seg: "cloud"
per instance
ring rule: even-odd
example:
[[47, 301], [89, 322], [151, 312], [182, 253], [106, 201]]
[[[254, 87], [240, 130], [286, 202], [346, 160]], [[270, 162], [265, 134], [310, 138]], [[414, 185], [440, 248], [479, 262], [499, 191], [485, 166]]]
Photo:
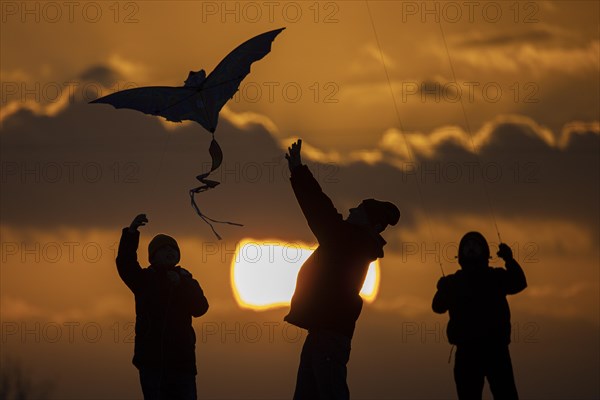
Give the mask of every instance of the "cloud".
[[423, 158], [432, 159], [444, 156], [438, 152], [448, 145], [459, 147], [467, 153], [478, 154], [483, 147], [493, 147], [495, 143], [504, 142], [506, 138], [499, 139], [500, 133], [508, 128], [514, 133], [520, 132], [519, 136], [525, 136], [549, 148], [565, 149], [570, 143], [574, 135], [588, 133], [595, 135], [600, 135], [600, 125], [596, 122], [587, 123], [579, 121], [574, 121], [565, 125], [560, 134], [556, 133], [527, 117], [519, 115], [499, 115], [492, 120], [487, 122], [478, 130], [474, 132], [468, 132], [456, 126], [443, 126], [429, 133], [419, 132], [402, 132], [394, 128], [385, 131], [379, 143], [378, 148], [384, 151], [398, 155], [400, 163], [413, 161]]
[[2, 318], [5, 321], [35, 318], [45, 315], [42, 309], [29, 303], [23, 299], [10, 296], [2, 296], [1, 302]]
[[[493, 38], [483, 39], [476, 45], [471, 40], [470, 45], [464, 45], [470, 41], [461, 42], [461, 46], [451, 49], [452, 61], [463, 63], [473, 68], [523, 74], [524, 70], [532, 72], [539, 76], [540, 74], [563, 73], [572, 75], [584, 73], [596, 73], [600, 66], [600, 41], [592, 40], [584, 45], [564, 47], [542, 47], [527, 41], [521, 41], [519, 37], [512, 38], [508, 37], [500, 38]], [[512, 46], [490, 46], [489, 40], [504, 41]], [[447, 63], [447, 55], [444, 49], [440, 48], [436, 50], [441, 60]]]
[[133, 309], [131, 305], [131, 299], [125, 296], [109, 294], [95, 299], [89, 307], [76, 306], [63, 309], [50, 308], [42, 305], [35, 305], [23, 298], [17, 297], [10, 295], [1, 297], [2, 320], [11, 322], [26, 320], [45, 320], [60, 324], [65, 322], [86, 320], [91, 321], [98, 321], [113, 318], [125, 317], [129, 318], [133, 317]]
[[252, 125], [259, 125], [262, 127], [273, 136], [276, 137], [279, 135], [279, 130], [273, 121], [266, 116], [257, 113], [249, 112], [234, 113], [228, 106], [224, 106], [220, 113], [220, 117], [224, 118], [238, 129], [242, 130], [246, 129]]
[[558, 297], [563, 300], [571, 300], [587, 290], [597, 290], [598, 287], [589, 283], [591, 282], [581, 282], [579, 283], [571, 284], [566, 287], [554, 285], [543, 285], [538, 286], [534, 285], [529, 287], [525, 293], [528, 296], [538, 298]]
[[40, 116], [53, 116], [67, 108], [69, 104], [73, 104], [77, 102], [86, 102], [112, 93], [119, 90], [131, 88], [138, 86], [131, 79], [139, 79], [145, 69], [140, 66], [129, 63], [118, 56], [111, 56], [107, 65], [99, 64], [90, 66], [78, 75], [62, 81], [45, 79], [37, 80], [19, 70], [15, 70], [8, 74], [9, 79], [3, 81], [2, 109], [0, 111], [0, 124], [9, 116], [22, 110], [28, 110]]
[[86, 70], [80, 75], [80, 79], [84, 81], [89, 81], [96, 82], [105, 87], [110, 87], [114, 85], [122, 77], [116, 70], [103, 65], [97, 65], [91, 67]]
[[406, 295], [399, 296], [389, 299], [378, 299], [368, 307], [381, 312], [400, 315], [403, 318], [417, 318], [430, 313], [431, 307], [430, 301], [418, 296]]
[[[461, 38], [455, 38], [458, 46], [463, 47], [483, 47], [496, 46], [519, 45], [525, 43], [540, 43], [545, 44], [552, 43], [556, 43], [556, 40], [562, 36], [553, 30], [540, 28], [534, 28], [519, 32], [512, 31], [488, 32], [474, 31], [466, 34]], [[568, 34], [568, 32], [561, 31], [562, 34]]]
[[382, 58], [388, 70], [394, 70], [396, 67], [396, 61], [382, 50], [374, 43], [368, 43], [360, 47], [356, 55], [354, 60], [350, 63], [345, 71], [346, 74], [353, 79], [368, 79], [373, 73], [378, 74], [382, 74], [383, 72]]
[[[573, 196], [574, 193], [589, 192], [590, 182], [598, 182], [598, 135], [598, 122], [571, 122], [558, 134], [527, 117], [516, 115], [500, 115], [485, 124], [471, 135], [456, 127], [448, 126], [429, 132], [400, 132], [394, 129], [385, 130], [378, 145], [348, 152], [322, 150], [305, 141], [305, 160], [311, 163], [317, 174], [320, 170], [326, 190], [339, 201], [343, 209], [373, 194], [399, 202], [408, 215], [421, 208], [414, 184], [415, 177], [421, 180], [425, 195], [444, 198], [428, 211], [442, 215], [451, 212], [489, 213], [481, 185], [481, 168], [487, 168], [488, 189], [499, 214], [524, 213], [574, 219], [587, 225], [595, 212], [596, 191], [589, 196]], [[158, 119], [127, 110], [115, 110], [111, 107], [75, 102], [53, 115], [39, 115], [23, 108], [7, 117], [2, 127], [3, 187], [2, 211], [5, 223], [79, 226], [83, 224], [118, 225], [148, 205], [169, 215], [177, 229], [181, 229], [181, 221], [187, 221], [185, 230], [197, 231], [197, 221], [190, 217], [192, 210], [174, 204], [185, 205], [188, 189], [195, 185], [194, 176], [208, 168], [208, 144], [210, 136], [194, 124], [184, 124], [169, 133]], [[254, 223], [289, 234], [304, 224], [294, 212], [295, 205], [287, 179], [287, 166], [282, 154], [292, 138], [279, 138], [276, 127], [268, 118], [255, 114], [239, 114], [226, 109], [217, 137], [225, 154], [225, 164], [213, 176], [223, 183], [218, 189], [199, 196], [200, 204], [211, 217]], [[278, 220], [287, 220], [290, 212], [295, 216], [289, 228], [276, 227]], [[405, 137], [414, 153], [412, 160], [406, 153]], [[460, 173], [460, 180], [443, 175]], [[428, 181], [426, 168], [433, 168]], [[472, 162], [480, 165], [470, 171]], [[245, 202], [238, 201], [241, 192]], [[475, 179], [468, 178], [475, 171]]]

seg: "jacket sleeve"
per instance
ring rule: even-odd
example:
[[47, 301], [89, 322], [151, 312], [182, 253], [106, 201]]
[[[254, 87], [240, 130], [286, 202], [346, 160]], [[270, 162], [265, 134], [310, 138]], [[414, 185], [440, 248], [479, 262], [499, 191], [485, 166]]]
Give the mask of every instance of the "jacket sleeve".
[[118, 249], [118, 254], [116, 260], [117, 272], [126, 285], [135, 293], [139, 289], [142, 277], [142, 269], [137, 260], [137, 250], [139, 242], [140, 231], [129, 232], [129, 228], [127, 227], [123, 229]]
[[194, 279], [190, 277], [185, 277], [187, 278], [183, 278], [183, 282], [182, 288], [184, 293], [185, 303], [189, 306], [190, 314], [194, 317], [199, 317], [203, 315], [208, 311], [209, 305], [207, 300], [204, 295], [203, 291], [198, 282]]
[[438, 282], [437, 286], [437, 290], [434, 296], [432, 303], [432, 308], [435, 313], [442, 314], [448, 311], [449, 307], [448, 278], [442, 277]]
[[302, 165], [293, 169], [290, 178], [292, 187], [298, 202], [311, 230], [320, 242], [331, 238], [331, 233], [336, 229], [336, 225], [343, 220], [342, 215], [338, 213], [331, 200], [322, 190], [319, 184], [306, 165]]
[[503, 283], [506, 293], [510, 295], [519, 293], [527, 287], [527, 283], [525, 275], [523, 270], [517, 261], [513, 259], [506, 261], [505, 265], [506, 271], [504, 275], [504, 281]]

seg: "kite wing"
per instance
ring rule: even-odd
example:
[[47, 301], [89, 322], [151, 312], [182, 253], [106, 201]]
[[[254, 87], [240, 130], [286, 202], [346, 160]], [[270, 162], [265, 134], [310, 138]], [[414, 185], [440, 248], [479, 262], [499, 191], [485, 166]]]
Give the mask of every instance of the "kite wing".
[[100, 103], [109, 104], [118, 109], [123, 108], [133, 109], [147, 114], [161, 116], [165, 118], [169, 121], [178, 122], [185, 120], [192, 120], [197, 122], [208, 129], [208, 121], [206, 118], [206, 113], [201, 110], [200, 98], [198, 96], [199, 89], [194, 87], [187, 87], [143, 87], [124, 90], [99, 98], [89, 103]]
[[207, 78], [204, 70], [190, 72], [184, 86], [178, 87], [144, 87], [125, 90], [91, 101], [91, 103], [102, 103], [112, 105], [116, 108], [127, 108], [136, 110], [147, 114], [161, 116], [169, 121], [178, 122], [185, 120], [190, 120], [198, 122], [211, 133], [215, 132], [218, 121], [218, 114], [227, 101], [236, 93], [242, 80], [250, 73], [251, 64], [261, 59], [270, 52], [272, 43], [275, 37], [286, 28], [280, 28], [254, 37], [243, 43], [227, 55]]
[[201, 97], [205, 106], [206, 116], [212, 129], [206, 128], [213, 133], [218, 123], [218, 114], [227, 101], [232, 98], [237, 91], [241, 82], [250, 72], [251, 64], [261, 59], [270, 52], [272, 43], [277, 35], [286, 28], [281, 28], [275, 30], [263, 33], [248, 40], [240, 45], [226, 56], [208, 76], [202, 85]]

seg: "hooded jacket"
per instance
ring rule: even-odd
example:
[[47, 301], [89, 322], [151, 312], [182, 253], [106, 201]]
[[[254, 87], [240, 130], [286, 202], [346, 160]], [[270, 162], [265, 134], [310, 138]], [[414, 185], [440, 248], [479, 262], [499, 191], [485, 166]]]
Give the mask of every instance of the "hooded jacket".
[[283, 319], [292, 324], [305, 329], [328, 329], [352, 339], [356, 321], [360, 314], [363, 302], [359, 294], [371, 262], [383, 256], [383, 246], [387, 243], [381, 236], [362, 227], [345, 221], [337, 211], [332, 202], [324, 193], [307, 166], [302, 165], [293, 169], [291, 175], [291, 184], [296, 197], [310, 228], [318, 240], [319, 246], [303, 265], [299, 272], [289, 314]]
[[[483, 263], [477, 267], [465, 268], [464, 261], [459, 257], [459, 261], [463, 269], [440, 279], [437, 286], [438, 289], [434, 297], [432, 305], [433, 311], [437, 313], [444, 313], [449, 310], [449, 322], [447, 326], [447, 336], [450, 343], [456, 345], [500, 344], [505, 345], [510, 343], [511, 332], [510, 311], [506, 296], [518, 293], [527, 287], [526, 279], [522, 269], [516, 260], [512, 259], [506, 261], [505, 268], [494, 268], [487, 265], [488, 250]], [[459, 254], [462, 254], [463, 240], [459, 246]], [[484, 246], [489, 249], [486, 241]]]
[[[142, 268], [137, 260], [137, 250], [139, 242], [139, 231], [129, 232], [128, 228], [124, 228], [121, 236], [116, 263], [119, 275], [135, 296], [136, 319], [134, 356], [132, 362], [139, 369], [147, 367], [154, 368], [168, 368], [175, 371], [196, 373], [195, 346], [196, 339], [191, 317], [199, 317], [208, 311], [208, 303], [199, 284], [188, 271], [178, 266], [168, 270], [151, 265], [147, 268]], [[176, 272], [180, 278], [178, 283], [172, 282], [167, 274], [170, 270]]]

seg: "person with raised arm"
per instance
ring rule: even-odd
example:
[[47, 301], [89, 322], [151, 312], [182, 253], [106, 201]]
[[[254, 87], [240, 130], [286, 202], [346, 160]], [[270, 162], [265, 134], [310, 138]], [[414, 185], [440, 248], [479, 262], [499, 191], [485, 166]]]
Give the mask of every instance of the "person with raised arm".
[[198, 282], [193, 278], [191, 273], [178, 265], [180, 258], [180, 252], [176, 240], [170, 236], [162, 234], [156, 235], [149, 244], [148, 251], [150, 266], [142, 269], [137, 259], [137, 252], [140, 234], [138, 228], [149, 222], [145, 214], [139, 214], [128, 227], [123, 228], [116, 260], [118, 274], [134, 295], [136, 312], [134, 356], [132, 362], [139, 369], [140, 382], [145, 400], [197, 400], [196, 381], [195, 334], [192, 324], [192, 317], [199, 317], [205, 314], [210, 306]]
[[329, 197], [325, 194], [307, 166], [302, 164], [301, 157], [302, 140], [298, 140], [289, 147], [286, 156], [291, 174], [291, 184], [297, 200], [309, 226], [320, 245], [300, 269], [289, 313], [284, 320], [294, 325], [309, 330], [300, 357], [294, 400], [322, 400], [327, 399], [344, 400], [349, 398], [349, 390], [346, 380], [351, 344], [356, 322], [361, 312], [363, 303], [359, 294], [371, 262], [384, 256], [383, 249], [386, 242], [380, 234], [390, 225], [396, 225], [401, 214], [394, 204], [373, 199], [364, 200], [356, 207], [351, 209], [346, 219], [337, 211]]
[[528, 287], [523, 269], [514, 258], [511, 247], [501, 242], [497, 254], [505, 263], [505, 268], [489, 267], [490, 250], [488, 243], [480, 232], [467, 232], [460, 241], [458, 253], [458, 261], [461, 269], [453, 274], [440, 278], [432, 303], [433, 311], [441, 314], [449, 311], [449, 322], [447, 326], [447, 340], [457, 348], [455, 357], [454, 376], [459, 400], [481, 400], [485, 377], [495, 400], [518, 400], [518, 393], [515, 383], [509, 349], [511, 334], [510, 311], [506, 296], [516, 294]]

